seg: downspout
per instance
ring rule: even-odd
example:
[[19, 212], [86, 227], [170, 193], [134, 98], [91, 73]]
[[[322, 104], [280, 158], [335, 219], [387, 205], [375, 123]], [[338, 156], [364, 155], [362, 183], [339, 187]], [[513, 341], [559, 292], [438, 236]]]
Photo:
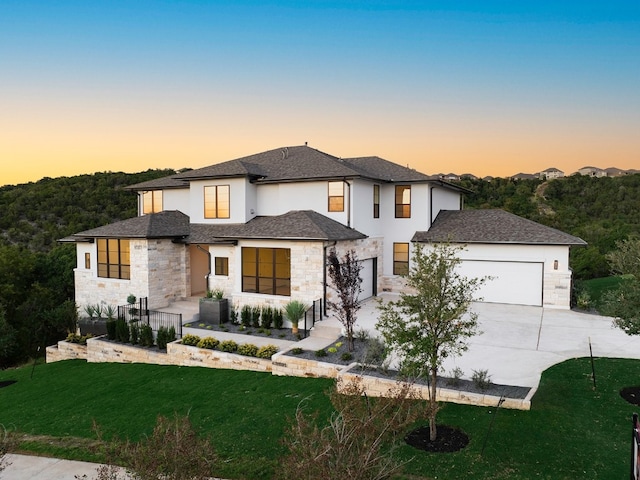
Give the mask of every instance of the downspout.
[[329, 247], [333, 247], [338, 243], [335, 241], [331, 244], [325, 244], [323, 247], [323, 316], [327, 316], [327, 309], [326, 305], [327, 301], [327, 250]]
[[209, 278], [211, 274], [211, 253], [208, 249], [206, 250], [201, 247], [200, 244], [196, 244], [196, 247], [203, 252], [207, 254], [208, 258], [208, 272], [205, 277], [206, 281], [206, 291], [210, 290], [209, 289]]
[[351, 211], [350, 213], [351, 207], [351, 186], [349, 182], [345, 179], [342, 179], [343, 183], [347, 185], [348, 191], [347, 200], [348, 198], [347, 219], [347, 227], [351, 228]]

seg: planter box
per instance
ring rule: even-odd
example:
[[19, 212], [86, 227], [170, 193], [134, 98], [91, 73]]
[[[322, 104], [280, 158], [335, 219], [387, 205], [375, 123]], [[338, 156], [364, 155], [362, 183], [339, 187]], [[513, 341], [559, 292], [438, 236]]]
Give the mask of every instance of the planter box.
[[199, 321], [205, 323], [211, 323], [218, 324], [227, 323], [229, 319], [229, 314], [228, 299], [201, 298], [199, 305]]

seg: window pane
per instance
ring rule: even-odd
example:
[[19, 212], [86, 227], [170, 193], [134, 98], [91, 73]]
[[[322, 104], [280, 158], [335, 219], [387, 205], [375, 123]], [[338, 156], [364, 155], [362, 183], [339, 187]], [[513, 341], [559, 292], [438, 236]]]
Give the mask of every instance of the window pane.
[[379, 214], [380, 192], [380, 186], [378, 185], [374, 185], [373, 188], [373, 217], [375, 218], [379, 218]]
[[122, 265], [120, 269], [121, 273], [121, 279], [130, 279], [130, 267], [126, 265]]
[[223, 186], [217, 186], [217, 218], [229, 218], [230, 214], [230, 203], [229, 188], [228, 184]]
[[120, 263], [124, 265], [130, 265], [130, 247], [129, 240], [120, 240]]
[[275, 294], [278, 295], [289, 296], [290, 294], [290, 280], [278, 279], [276, 281], [276, 290]]
[[163, 211], [163, 194], [162, 190], [158, 190], [153, 192], [153, 211], [155, 212], [159, 212]]
[[244, 276], [243, 279], [242, 291], [250, 293], [254, 293], [258, 290], [257, 289], [256, 277], [252, 276]]
[[224, 275], [224, 276], [228, 275], [228, 258], [226, 257], [215, 257], [215, 275]]
[[144, 192], [142, 197], [143, 203], [143, 214], [149, 214], [153, 212], [153, 192], [149, 191], [145, 191], [147, 192]]
[[107, 262], [107, 241], [104, 239], [98, 239], [97, 241], [98, 255], [98, 262], [106, 264]]
[[98, 276], [101, 277], [106, 278], [108, 273], [107, 266], [106, 264], [99, 264], [98, 267]]
[[90, 269], [91, 267], [90, 257], [90, 253], [86, 252], [88, 253], [85, 253], [85, 269]]
[[216, 204], [216, 186], [204, 186], [204, 212], [205, 218], [216, 218], [217, 205]]
[[410, 218], [411, 187], [407, 185], [399, 185], [395, 187], [395, 206], [396, 204], [395, 212], [396, 218]]
[[328, 210], [331, 212], [337, 212], [344, 211], [344, 182], [328, 182]]
[[273, 288], [273, 281], [272, 277], [259, 277], [258, 282], [259, 287], [258, 288], [258, 293], [265, 294], [272, 294], [274, 293]]

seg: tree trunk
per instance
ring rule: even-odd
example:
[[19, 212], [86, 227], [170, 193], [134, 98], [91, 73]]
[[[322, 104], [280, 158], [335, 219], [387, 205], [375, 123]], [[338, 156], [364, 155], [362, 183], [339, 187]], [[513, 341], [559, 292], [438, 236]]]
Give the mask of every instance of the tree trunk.
[[430, 441], [435, 441], [437, 436], [437, 428], [436, 423], [437, 411], [438, 411], [436, 398], [437, 376], [437, 368], [431, 368], [430, 371], [431, 381], [429, 391], [429, 399], [430, 403], [429, 408], [429, 417], [430, 437]]

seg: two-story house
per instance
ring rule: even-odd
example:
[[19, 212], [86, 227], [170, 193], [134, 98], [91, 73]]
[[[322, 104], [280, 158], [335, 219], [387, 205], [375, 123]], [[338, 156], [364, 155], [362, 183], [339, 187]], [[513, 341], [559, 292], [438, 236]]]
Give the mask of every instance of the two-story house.
[[76, 234], [64, 240], [77, 243], [78, 264], [75, 270], [76, 300], [79, 306], [99, 303], [122, 304], [129, 294], [148, 298], [149, 308], [159, 308], [177, 300], [204, 294], [207, 289], [222, 289], [236, 308], [245, 304], [281, 306], [293, 298], [308, 302], [332, 295], [327, 288], [326, 256], [333, 247], [340, 255], [352, 249], [363, 263], [363, 297], [371, 297], [384, 290], [397, 291], [403, 287], [403, 276], [410, 268], [411, 242], [453, 241], [466, 245], [462, 266], [463, 272], [477, 276], [492, 275], [491, 286], [482, 291], [483, 300], [569, 308], [571, 273], [568, 266], [569, 246], [585, 244], [580, 239], [502, 211], [462, 211], [462, 188], [377, 157], [339, 158], [306, 146], [281, 148], [131, 186], [139, 198], [139, 216]]

